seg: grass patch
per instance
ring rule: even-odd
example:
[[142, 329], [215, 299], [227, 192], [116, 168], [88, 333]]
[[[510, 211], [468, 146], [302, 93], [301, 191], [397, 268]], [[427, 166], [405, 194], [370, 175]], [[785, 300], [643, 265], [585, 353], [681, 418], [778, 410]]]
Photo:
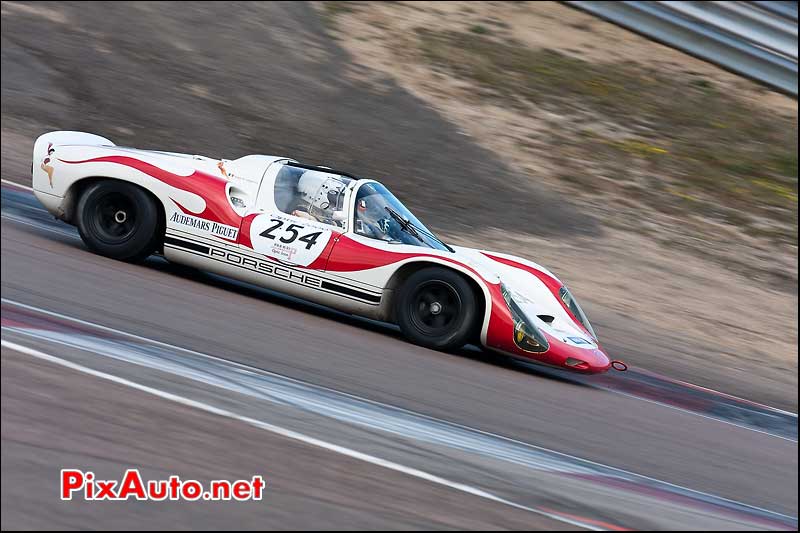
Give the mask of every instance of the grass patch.
[[592, 27], [590, 23], [586, 22], [577, 22], [575, 23], [568, 23], [568, 27], [569, 26], [580, 31], [592, 31]]
[[326, 1], [324, 3], [325, 11], [331, 16], [336, 16], [340, 14], [348, 13], [352, 13], [356, 11], [356, 3], [349, 1]]
[[482, 35], [491, 33], [490, 32], [490, 30], [485, 26], [478, 24], [477, 24], [470, 27], [469, 31], [475, 34]]
[[669, 186], [653, 193], [648, 203], [659, 204], [672, 198], [677, 207], [689, 210], [701, 199], [729, 208], [760, 212], [796, 226], [798, 182], [797, 163], [797, 119], [768, 113], [732, 97], [709, 80], [673, 77], [634, 63], [591, 63], [547, 49], [529, 49], [515, 42], [501, 42], [485, 37], [475, 26], [465, 33], [417, 30], [420, 49], [426, 60], [486, 89], [482, 93], [506, 102], [527, 101], [554, 113], [587, 117], [598, 123], [617, 123], [626, 134], [624, 138], [607, 139], [588, 129], [577, 128], [570, 134], [569, 149], [577, 149], [589, 160], [604, 158], [604, 163], [621, 169], [639, 168], [661, 176]]

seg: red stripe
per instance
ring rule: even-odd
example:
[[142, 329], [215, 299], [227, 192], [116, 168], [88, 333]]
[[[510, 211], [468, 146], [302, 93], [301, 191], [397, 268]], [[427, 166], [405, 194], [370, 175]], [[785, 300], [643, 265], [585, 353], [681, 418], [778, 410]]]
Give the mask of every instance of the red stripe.
[[337, 272], [351, 272], [376, 268], [386, 266], [409, 258], [426, 256], [426, 254], [392, 252], [369, 246], [342, 235], [333, 250], [329, 258], [326, 270]]
[[206, 207], [202, 212], [197, 213], [189, 210], [172, 198], [173, 202], [185, 213], [214, 222], [239, 228], [242, 218], [233, 210], [226, 196], [227, 181], [223, 178], [196, 170], [190, 176], [182, 176], [165, 170], [152, 164], [130, 157], [113, 155], [78, 161], [59, 160], [65, 163], [72, 164], [95, 163], [113, 163], [133, 168], [175, 188], [198, 195], [205, 201]]
[[591, 338], [595, 338], [583, 325], [562, 300], [559, 292], [563, 285], [560, 281], [544, 272], [535, 268], [520, 262], [490, 254], [486, 252], [480, 252], [485, 256], [495, 261], [527, 272], [538, 278], [550, 291], [575, 324]]
[[459, 266], [471, 272], [483, 281], [490, 287], [495, 286], [499, 288], [499, 284], [493, 284], [485, 279], [477, 270], [462, 262], [446, 256], [423, 253], [394, 252], [368, 246], [348, 237], [343, 234], [339, 238], [329, 258], [326, 270], [337, 272], [351, 272], [382, 267], [413, 258], [428, 258], [442, 260]]

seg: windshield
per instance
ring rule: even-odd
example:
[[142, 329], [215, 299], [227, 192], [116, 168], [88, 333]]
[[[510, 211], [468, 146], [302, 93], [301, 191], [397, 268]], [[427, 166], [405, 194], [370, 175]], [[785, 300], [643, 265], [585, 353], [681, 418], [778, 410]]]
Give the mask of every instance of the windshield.
[[562, 286], [560, 290], [560, 296], [562, 300], [572, 313], [589, 332], [596, 340], [596, 335], [592, 327], [583, 311], [574, 298], [565, 286]]
[[442, 250], [449, 250], [446, 246], [409, 211], [403, 204], [382, 185], [378, 183], [369, 182], [360, 186], [356, 198], [354, 221], [354, 233], [392, 243], [422, 246]]

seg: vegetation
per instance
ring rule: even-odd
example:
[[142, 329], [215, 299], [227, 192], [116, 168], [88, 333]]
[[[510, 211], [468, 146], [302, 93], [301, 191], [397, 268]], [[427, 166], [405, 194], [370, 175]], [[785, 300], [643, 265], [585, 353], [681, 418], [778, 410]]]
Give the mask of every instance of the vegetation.
[[794, 117], [771, 115], [725, 93], [703, 78], [677, 79], [634, 63], [591, 63], [547, 49], [530, 49], [513, 42], [501, 41], [471, 28], [469, 32], [434, 32], [417, 29], [422, 55], [431, 63], [481, 87], [480, 97], [496, 98], [526, 114], [533, 107], [563, 116], [574, 131], [554, 132], [552, 139], [558, 153], [568, 149], [571, 159], [583, 160], [587, 166], [601, 167], [604, 174], [623, 182], [636, 179], [650, 184], [638, 199], [662, 210], [690, 210], [722, 217], [727, 222], [745, 226], [761, 217], [784, 224], [783, 229], [771, 232], [771, 238], [797, 243], [798, 174], [797, 169], [797, 124]]

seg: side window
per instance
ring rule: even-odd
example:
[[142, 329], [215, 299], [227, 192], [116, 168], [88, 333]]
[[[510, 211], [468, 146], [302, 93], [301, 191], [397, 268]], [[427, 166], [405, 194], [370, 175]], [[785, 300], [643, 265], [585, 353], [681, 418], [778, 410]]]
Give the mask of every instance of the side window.
[[350, 180], [339, 175], [318, 170], [297, 167], [287, 164], [280, 170], [275, 179], [274, 198], [275, 204], [279, 210], [286, 214], [335, 226], [343, 229], [347, 218], [346, 209], [347, 184]]
[[300, 177], [305, 170], [288, 165], [284, 165], [278, 173], [275, 179], [274, 198], [275, 204], [280, 211], [289, 214], [293, 211], [297, 202], [297, 185]]

